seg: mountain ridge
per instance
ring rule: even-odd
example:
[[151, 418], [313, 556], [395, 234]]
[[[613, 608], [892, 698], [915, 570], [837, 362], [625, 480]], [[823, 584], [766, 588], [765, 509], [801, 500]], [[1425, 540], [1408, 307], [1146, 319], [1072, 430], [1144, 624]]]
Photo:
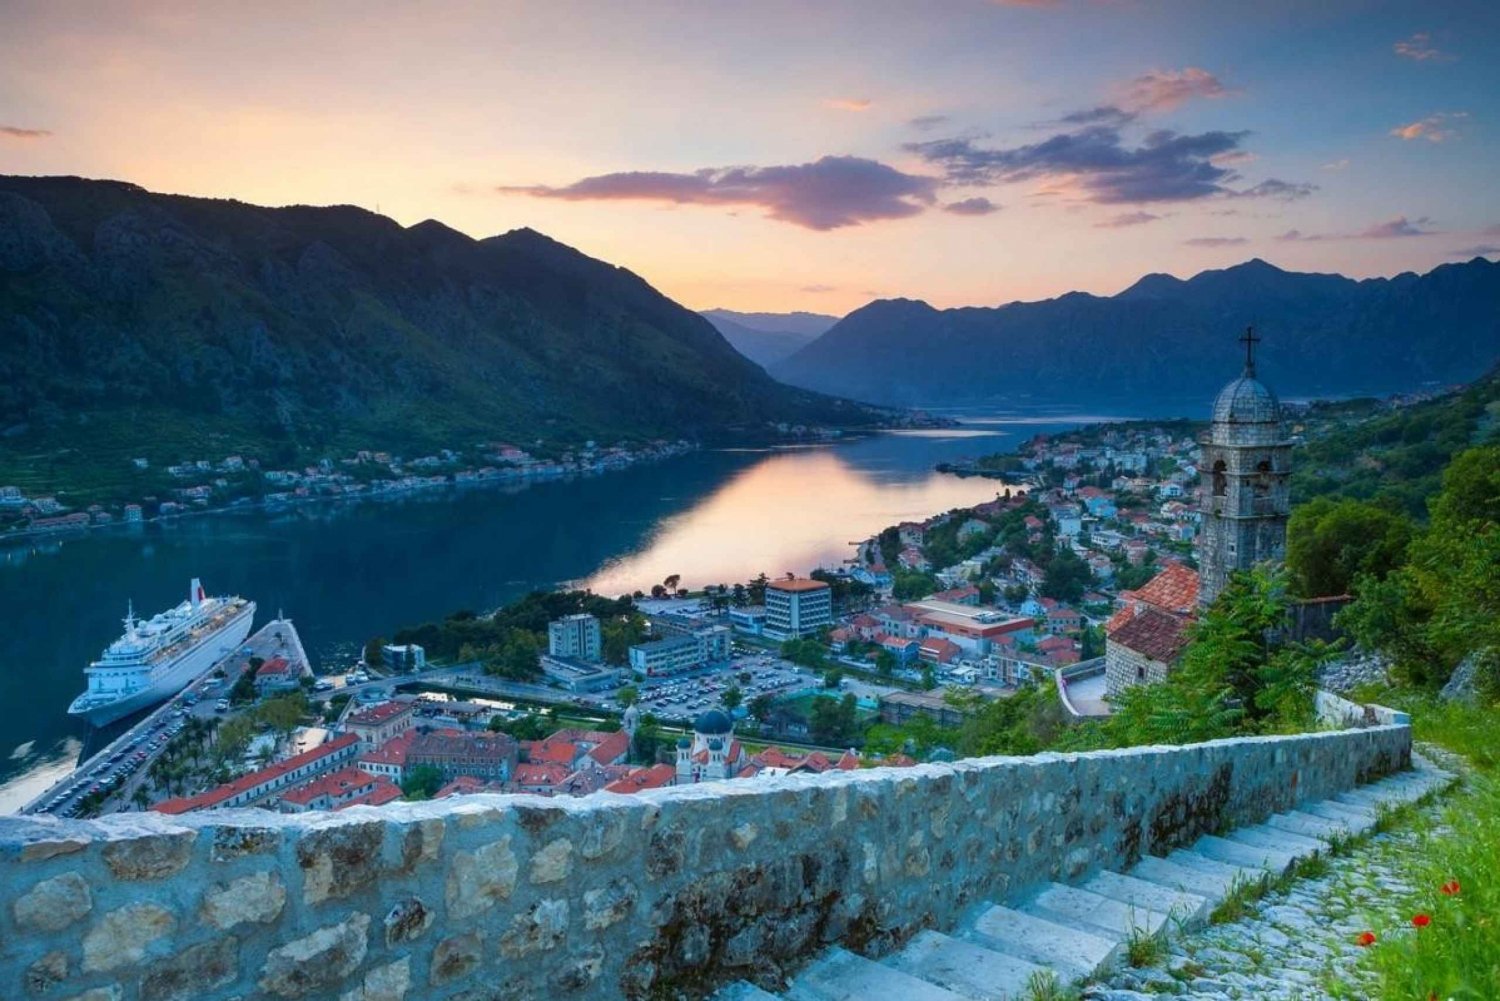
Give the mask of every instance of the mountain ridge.
[[1500, 351], [1500, 265], [1480, 258], [1438, 266], [1423, 276], [1407, 271], [1388, 278], [1354, 279], [1332, 274], [1290, 272], [1257, 258], [1232, 267], [1201, 272], [1186, 279], [1149, 273], [1111, 297], [1073, 291], [1047, 300], [939, 309], [918, 299], [877, 300], [853, 311], [819, 339], [769, 369], [773, 375], [792, 384], [884, 404], [931, 406], [1040, 399], [1119, 402], [1148, 396], [1199, 397], [1213, 392], [1237, 367], [1237, 336], [1251, 324], [1263, 338], [1260, 369], [1270, 384], [1285, 395], [1324, 395], [1409, 389], [1421, 383], [1467, 382], [1489, 368]]
[[706, 437], [761, 434], [781, 424], [869, 425], [880, 418], [870, 409], [777, 383], [734, 350], [708, 321], [667, 298], [630, 270], [589, 256], [526, 227], [478, 240], [430, 218], [408, 227], [355, 205], [261, 207], [247, 202], [155, 193], [129, 182], [75, 177], [0, 177], [0, 345], [0, 428], [11, 428], [0, 449], [24, 446], [31, 432], [111, 423], [115, 430], [144, 416], [226, 429], [294, 447], [434, 447], [485, 438]]
[[699, 311], [740, 353], [765, 368], [782, 360], [823, 334], [838, 321], [838, 317], [801, 311], [782, 314], [764, 313], [745, 313], [719, 308]]

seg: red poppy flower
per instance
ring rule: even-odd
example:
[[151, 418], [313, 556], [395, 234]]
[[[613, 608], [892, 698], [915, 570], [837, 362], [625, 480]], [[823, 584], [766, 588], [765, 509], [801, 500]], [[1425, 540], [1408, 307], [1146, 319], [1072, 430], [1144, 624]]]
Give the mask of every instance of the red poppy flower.
[[1369, 931], [1363, 931], [1355, 939], [1357, 945], [1363, 947], [1367, 947], [1371, 945], [1376, 941], [1376, 937], [1374, 933]]
[[1457, 895], [1460, 891], [1460, 885], [1459, 881], [1455, 879], [1445, 883], [1440, 888], [1440, 892], [1448, 896]]
[[1430, 916], [1424, 913], [1418, 913], [1412, 917], [1411, 921], [1412, 925], [1418, 928], [1426, 927], [1430, 924], [1431, 920]]

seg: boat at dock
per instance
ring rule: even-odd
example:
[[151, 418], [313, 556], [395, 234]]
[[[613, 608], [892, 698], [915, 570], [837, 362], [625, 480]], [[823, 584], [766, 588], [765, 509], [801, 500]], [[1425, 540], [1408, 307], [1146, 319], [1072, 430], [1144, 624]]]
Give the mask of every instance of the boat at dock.
[[83, 717], [95, 727], [102, 727], [129, 714], [171, 698], [236, 649], [248, 637], [256, 608], [255, 602], [237, 596], [209, 597], [197, 578], [192, 579], [187, 601], [145, 620], [137, 618], [130, 607], [124, 620], [125, 632], [85, 669], [89, 687], [71, 703], [68, 714]]

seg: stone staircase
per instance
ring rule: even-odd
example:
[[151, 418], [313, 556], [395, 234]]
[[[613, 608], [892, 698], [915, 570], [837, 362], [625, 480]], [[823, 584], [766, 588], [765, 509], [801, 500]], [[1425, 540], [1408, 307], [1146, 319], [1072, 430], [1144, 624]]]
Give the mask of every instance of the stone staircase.
[[1452, 782], [1455, 777], [1414, 755], [1414, 768], [1320, 802], [1309, 803], [1222, 836], [1203, 836], [1191, 846], [1163, 857], [1147, 856], [1125, 873], [1102, 871], [1073, 886], [1054, 882], [1032, 887], [1005, 903], [983, 904], [960, 929], [947, 934], [929, 930], [918, 933], [899, 951], [876, 961], [837, 947], [826, 950], [799, 972], [778, 996], [745, 982], [730, 985], [714, 996], [719, 1001], [1029, 1001], [1035, 987], [1053, 979], [1063, 987], [1101, 975], [1123, 960], [1129, 943], [1138, 936], [1172, 933], [1205, 923], [1214, 907], [1239, 886], [1282, 875], [1297, 862], [1326, 850], [1332, 840], [1363, 834], [1376, 825], [1381, 808], [1407, 804]]

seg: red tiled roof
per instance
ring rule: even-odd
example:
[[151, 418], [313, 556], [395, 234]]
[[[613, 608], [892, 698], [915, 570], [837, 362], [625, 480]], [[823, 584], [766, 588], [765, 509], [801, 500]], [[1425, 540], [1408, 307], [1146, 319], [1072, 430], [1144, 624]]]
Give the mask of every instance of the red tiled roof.
[[1164, 611], [1188, 613], [1195, 609], [1199, 590], [1199, 574], [1181, 565], [1170, 565], [1135, 593], [1136, 599]]
[[859, 766], [859, 762], [857, 754], [852, 749], [845, 751], [838, 761], [835, 766], [839, 770], [856, 770]]
[[210, 808], [308, 764], [315, 762], [357, 742], [359, 738], [353, 734], [341, 734], [324, 744], [205, 792], [193, 796], [164, 800], [151, 808], [157, 812], [171, 814], [187, 813], [193, 810]]
[[801, 578], [788, 580], [775, 580], [768, 582], [767, 587], [774, 590], [792, 592], [804, 592], [828, 589], [830, 585], [823, 581]]
[[1117, 643], [1144, 655], [1152, 660], [1164, 663], [1171, 663], [1187, 644], [1186, 632], [1189, 619], [1167, 614], [1146, 606], [1136, 616], [1109, 635], [1109, 642]]
[[[442, 799], [457, 795], [472, 794], [487, 791], [492, 784], [475, 776], [460, 775], [434, 793], [433, 799]], [[497, 787], [494, 791], [499, 791]]]
[[588, 756], [601, 765], [610, 765], [622, 759], [629, 751], [630, 741], [629, 735], [622, 730], [611, 734], [604, 735], [604, 739], [588, 752]]
[[405, 766], [408, 751], [417, 734], [416, 730], [408, 730], [387, 741], [379, 747], [359, 756], [358, 761], [401, 767]]
[[580, 755], [578, 745], [567, 741], [553, 741], [549, 739], [532, 743], [528, 757], [530, 762], [537, 764], [559, 764], [571, 767]]
[[405, 702], [389, 701], [368, 709], [362, 710], [347, 718], [346, 725], [377, 725], [403, 713], [413, 709], [413, 703]]
[[605, 791], [619, 793], [629, 793], [671, 785], [675, 781], [676, 770], [673, 765], [659, 764], [651, 767], [640, 769], [623, 778], [611, 783], [605, 787]]
[[382, 777], [377, 777], [374, 788], [367, 792], [335, 807], [334, 810], [342, 810], [351, 807], [362, 805], [381, 806], [401, 798], [403, 794], [399, 786]]
[[268, 677], [287, 674], [290, 670], [290, 664], [285, 658], [278, 656], [263, 663], [256, 673], [256, 677]]
[[566, 765], [553, 762], [517, 764], [511, 783], [516, 787], [555, 786], [565, 781], [571, 772], [571, 768]]
[[347, 794], [355, 790], [363, 790], [367, 787], [373, 787], [376, 777], [355, 766], [350, 766], [316, 778], [303, 785], [283, 792], [279, 798], [285, 801], [301, 805], [306, 805], [316, 799], [325, 796], [332, 798]]

